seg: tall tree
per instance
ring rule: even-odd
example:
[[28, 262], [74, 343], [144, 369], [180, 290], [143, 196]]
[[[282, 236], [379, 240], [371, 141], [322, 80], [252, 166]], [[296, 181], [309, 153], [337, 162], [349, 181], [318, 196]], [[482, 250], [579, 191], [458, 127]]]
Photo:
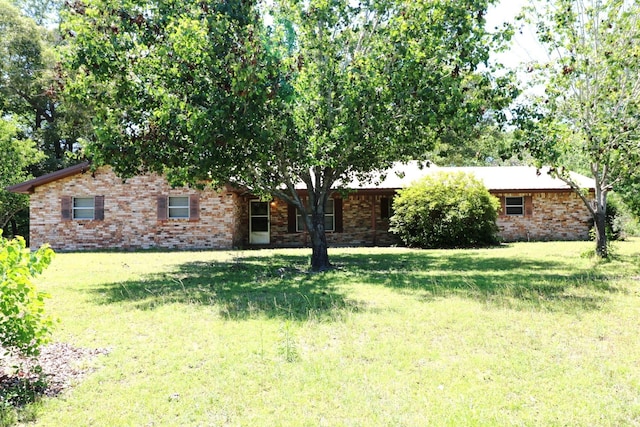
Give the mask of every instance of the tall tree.
[[[57, 54], [59, 38], [53, 30], [37, 25], [33, 18], [26, 16], [16, 7], [6, 0], [0, 0], [0, 113], [11, 116], [20, 126], [20, 130], [37, 144], [47, 155], [46, 160], [34, 173], [50, 172], [66, 165], [66, 154], [73, 151], [76, 140], [87, 127], [81, 125], [86, 121], [83, 117], [83, 109], [63, 103], [61, 98], [64, 81]], [[36, 3], [25, 0], [24, 5]]]
[[[5, 229], [10, 222], [19, 212], [28, 210], [28, 196], [6, 192], [5, 187], [24, 181], [32, 177], [28, 172], [28, 168], [39, 161], [45, 156], [37, 149], [33, 141], [18, 138], [19, 134], [16, 124], [5, 118], [0, 118], [0, 153], [2, 153], [2, 160], [0, 164], [0, 230]], [[14, 226], [10, 233], [5, 233], [5, 236], [9, 234], [13, 235], [17, 234]]]
[[[463, 138], [488, 111], [508, 104], [510, 93], [495, 90], [497, 82], [487, 73], [478, 72], [478, 66], [487, 62], [490, 47], [503, 37], [486, 33], [483, 16], [490, 0], [440, 0], [409, 2], [390, 0], [284, 0], [270, 7], [251, 1], [203, 2], [146, 0], [124, 0], [116, 7], [106, 0], [75, 1], [66, 16], [65, 34], [69, 35], [71, 69], [79, 71], [71, 91], [95, 108], [96, 141], [86, 148], [97, 164], [108, 163], [121, 175], [128, 176], [149, 171], [165, 173], [173, 183], [233, 182], [266, 197], [278, 197], [298, 207], [312, 241], [311, 269], [322, 270], [330, 268], [323, 211], [334, 187], [347, 184], [355, 177], [366, 180], [398, 160], [423, 157], [443, 138]], [[295, 189], [303, 182], [309, 195], [304, 200]]]
[[[536, 25], [539, 41], [548, 48], [549, 60], [530, 67], [536, 78], [532, 80], [535, 85], [544, 85], [544, 93], [531, 96], [528, 103], [519, 109], [520, 147], [533, 155], [539, 163], [551, 164], [554, 173], [577, 191], [593, 217], [596, 231], [596, 254], [601, 257], [608, 257], [605, 224], [608, 192], [624, 179], [637, 174], [640, 164], [640, 24], [640, 2], [633, 0], [556, 0], [542, 3], [537, 2], [527, 10], [527, 18]], [[570, 177], [568, 165], [583, 164], [595, 180], [595, 201]]]

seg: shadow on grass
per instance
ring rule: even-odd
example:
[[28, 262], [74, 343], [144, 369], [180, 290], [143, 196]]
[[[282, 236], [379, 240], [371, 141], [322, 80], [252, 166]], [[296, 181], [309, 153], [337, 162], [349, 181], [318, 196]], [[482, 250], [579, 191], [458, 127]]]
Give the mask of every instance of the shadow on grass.
[[151, 309], [164, 304], [179, 303], [216, 306], [222, 316], [234, 319], [240, 319], [259, 315], [299, 320], [320, 317], [336, 318], [346, 311], [356, 311], [360, 309], [358, 302], [347, 298], [330, 275], [308, 273], [308, 254], [299, 256], [243, 256], [227, 262], [191, 262], [178, 265], [173, 271], [146, 276], [139, 280], [111, 283], [95, 290], [105, 303], [132, 302], [140, 309]]
[[448, 254], [424, 252], [409, 252], [395, 256], [394, 262], [390, 263], [387, 255], [380, 254], [366, 255], [341, 255], [339, 261], [355, 281], [388, 287], [406, 293], [418, 293], [426, 300], [453, 296], [457, 296], [497, 306], [522, 309], [537, 309], [566, 311], [599, 310], [609, 299], [606, 295], [620, 291], [612, 282], [616, 276], [602, 273], [591, 267], [580, 270], [561, 259], [552, 261], [546, 260], [525, 259], [501, 254], [499, 249], [493, 249], [481, 256], [475, 251], [453, 251]]
[[363, 309], [367, 304], [348, 297], [348, 284], [362, 284], [385, 287], [400, 292], [417, 295], [422, 300], [456, 296], [503, 307], [522, 309], [540, 309], [558, 311], [600, 310], [608, 300], [607, 294], [619, 291], [611, 282], [612, 277], [591, 269], [577, 270], [561, 260], [548, 261], [512, 258], [512, 253], [503, 255], [497, 248], [494, 253], [479, 255], [472, 251], [453, 251], [446, 255], [428, 251], [406, 251], [376, 254], [341, 253], [331, 256], [336, 269], [322, 274], [307, 273], [308, 253], [300, 251], [300, 255], [281, 254], [262, 256], [257, 252], [248, 252], [231, 261], [193, 262], [177, 265], [173, 271], [146, 276], [141, 279], [107, 284], [95, 290], [103, 303], [131, 302], [139, 309], [152, 309], [163, 304], [180, 303], [215, 306], [225, 318], [240, 319], [259, 315], [300, 320], [312, 318], [338, 318], [345, 313]]

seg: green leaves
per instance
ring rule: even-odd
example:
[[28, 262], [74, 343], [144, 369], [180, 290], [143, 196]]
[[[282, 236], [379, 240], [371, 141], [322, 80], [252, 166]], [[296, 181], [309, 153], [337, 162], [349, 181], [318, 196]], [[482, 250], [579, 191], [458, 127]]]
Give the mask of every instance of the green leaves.
[[482, 183], [472, 176], [461, 172], [457, 173], [440, 172], [428, 176], [408, 187], [399, 191], [393, 203], [394, 213], [390, 220], [390, 230], [399, 235], [407, 246], [426, 248], [485, 246], [497, 243], [497, 227], [496, 223], [499, 201], [489, 193]]
[[[593, 210], [590, 200], [584, 199], [595, 219], [605, 217], [608, 191], [637, 176], [640, 164], [640, 72], [640, 4], [635, 1], [628, 2], [617, 0], [558, 0], [545, 3], [541, 9], [529, 9], [529, 21], [537, 24], [539, 40], [548, 50], [551, 61], [531, 68], [535, 73], [534, 83], [545, 87], [544, 93], [531, 97], [517, 115], [519, 119], [521, 148], [532, 154], [539, 164], [545, 163], [554, 167], [557, 174], [572, 185], [570, 177], [562, 170], [577, 169], [593, 175], [596, 184], [595, 205]], [[599, 231], [598, 247], [606, 248], [606, 237], [603, 229]], [[605, 222], [596, 220], [597, 225]]]
[[329, 189], [340, 183], [347, 185], [356, 176], [364, 180], [401, 159], [422, 158], [444, 137], [450, 142], [463, 140], [490, 111], [504, 107], [506, 100], [496, 81], [476, 70], [487, 61], [489, 48], [501, 38], [486, 32], [483, 17], [490, 0], [430, 1], [408, 3], [403, 1], [287, 0], [265, 6], [253, 1], [203, 2], [124, 1], [116, 11], [107, 0], [89, 0], [68, 10], [63, 26], [69, 45], [68, 65], [80, 70], [71, 89], [94, 108], [97, 139], [87, 148], [96, 163], [110, 163], [119, 174], [127, 176], [149, 171], [166, 173], [173, 184], [231, 181], [261, 195], [272, 194], [302, 207], [294, 186], [304, 181], [313, 200], [326, 200]]
[[[64, 23], [66, 33], [70, 35], [69, 66], [82, 70], [71, 90], [89, 101], [98, 113], [95, 121], [99, 138], [87, 150], [100, 163], [111, 163], [119, 173], [128, 176], [148, 170], [162, 172], [175, 170], [181, 175], [180, 169], [188, 165], [192, 172], [188, 178], [191, 183], [210, 178], [212, 174], [227, 178], [228, 168], [237, 162], [229, 160], [226, 144], [246, 138], [249, 131], [260, 122], [256, 118], [266, 93], [259, 42], [260, 30], [255, 28], [253, 4], [239, 1], [220, 3], [216, 2], [184, 3], [147, 2], [144, 6], [136, 2], [126, 2], [116, 11], [108, 2], [94, 1], [68, 11]], [[150, 144], [154, 145], [153, 151], [145, 148]]]
[[43, 153], [37, 150], [33, 141], [18, 138], [18, 128], [14, 122], [6, 118], [0, 118], [0, 153], [2, 153], [2, 160], [0, 163], [0, 229], [2, 229], [16, 213], [26, 209], [28, 206], [28, 197], [24, 195], [10, 193], [5, 190], [5, 187], [22, 182], [30, 178], [27, 168], [42, 160], [44, 156]]
[[46, 315], [44, 308], [44, 300], [49, 296], [45, 293], [38, 291], [32, 283], [30, 279], [41, 273], [51, 262], [54, 252], [47, 246], [43, 246], [33, 253], [26, 247], [24, 239], [20, 237], [10, 240], [4, 239], [0, 229], [0, 344], [5, 350], [29, 356], [38, 355], [39, 347], [48, 340], [52, 323], [51, 318]]
[[[303, 177], [290, 176], [291, 170], [306, 170], [314, 166], [333, 169], [332, 179], [347, 182], [349, 177], [386, 168], [394, 159], [424, 156], [445, 130], [456, 129], [460, 136], [494, 106], [492, 80], [472, 77], [478, 65], [487, 59], [489, 44], [482, 17], [488, 2], [467, 0], [454, 6], [449, 2], [363, 2], [357, 5], [345, 1], [279, 2], [268, 9], [273, 21], [266, 26], [257, 4], [246, 2], [183, 4], [145, 3], [144, 9], [136, 2], [126, 2], [117, 10], [102, 0], [94, 0], [67, 11], [64, 27], [70, 45], [69, 64], [84, 70], [76, 81], [75, 90], [98, 108], [96, 123], [99, 138], [88, 150], [100, 160], [115, 165], [118, 172], [129, 175], [149, 169], [161, 172], [192, 166], [191, 182], [214, 176], [220, 181], [232, 177], [251, 188], [274, 189]], [[138, 149], [152, 142], [154, 150]], [[256, 177], [270, 176], [269, 182]], [[257, 165], [264, 173], [254, 173]]]

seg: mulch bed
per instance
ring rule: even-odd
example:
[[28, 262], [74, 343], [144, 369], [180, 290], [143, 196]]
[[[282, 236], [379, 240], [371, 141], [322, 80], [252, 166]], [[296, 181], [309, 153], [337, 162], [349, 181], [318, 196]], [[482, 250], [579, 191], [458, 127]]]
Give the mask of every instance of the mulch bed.
[[[106, 349], [92, 349], [78, 348], [66, 343], [53, 343], [42, 347], [39, 356], [34, 359], [13, 357], [6, 355], [2, 348], [0, 348], [0, 401], [8, 400], [13, 404], [17, 406], [23, 405], [28, 402], [27, 396], [35, 397], [40, 396], [56, 396], [71, 386], [78, 383], [84, 376], [92, 370], [91, 361], [99, 355], [105, 355], [110, 352]], [[37, 366], [41, 367], [41, 375], [33, 368]]]

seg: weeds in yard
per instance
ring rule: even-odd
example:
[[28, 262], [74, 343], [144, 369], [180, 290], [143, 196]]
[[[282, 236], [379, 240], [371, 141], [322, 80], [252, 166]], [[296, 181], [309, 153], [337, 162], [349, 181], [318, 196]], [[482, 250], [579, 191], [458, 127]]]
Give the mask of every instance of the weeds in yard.
[[132, 280], [105, 284], [95, 290], [105, 304], [124, 302], [133, 302], [138, 308], [147, 310], [174, 303], [216, 306], [223, 318], [240, 319], [262, 315], [269, 317], [291, 318], [300, 320], [330, 318], [339, 318], [343, 310], [357, 310], [357, 301], [347, 300], [327, 276], [309, 274], [305, 270], [306, 256], [286, 257], [283, 262], [277, 257], [263, 258], [252, 254], [241, 261], [236, 257], [229, 261], [205, 262], [197, 261], [181, 264], [175, 270], [146, 276]]
[[[424, 251], [372, 254], [365, 257], [355, 254], [341, 254], [335, 257], [342, 268], [319, 276], [305, 272], [306, 255], [262, 258], [249, 252], [241, 262], [237, 257], [230, 261], [204, 262], [195, 261], [178, 265], [176, 270], [145, 276], [135, 280], [104, 285], [95, 291], [103, 296], [103, 303], [132, 302], [140, 309], [152, 309], [161, 305], [176, 303], [217, 306], [221, 315], [229, 319], [241, 319], [258, 315], [306, 320], [311, 317], [319, 319], [338, 319], [346, 312], [358, 311], [361, 302], [347, 297], [335, 283], [364, 283], [383, 286], [403, 292], [420, 292], [426, 299], [443, 298], [454, 295], [513, 308], [530, 308], [550, 310], [599, 309], [606, 303], [607, 293], [616, 291], [615, 286], [608, 283], [608, 276], [595, 272], [591, 266], [566, 272], [563, 260], [546, 260], [502, 257], [499, 250], [494, 250], [495, 256], [478, 256], [473, 253], [461, 251], [441, 254]], [[587, 287], [598, 289], [605, 292], [585, 299], [574, 291]]]
[[[38, 422], [44, 425], [69, 425], [82, 419], [86, 425], [407, 425], [637, 425], [640, 421], [640, 375], [638, 330], [640, 326], [640, 242], [623, 242], [614, 259], [603, 264], [579, 255], [591, 242], [519, 244], [484, 250], [423, 251], [398, 248], [332, 249], [331, 260], [339, 268], [320, 274], [307, 273], [308, 251], [302, 250], [223, 252], [108, 254], [61, 254], [42, 280], [52, 297], [52, 312], [62, 320], [53, 340], [79, 340], [82, 346], [113, 349], [108, 358], [100, 359], [101, 368], [86, 378], [62, 399], [44, 399]], [[118, 268], [125, 258], [128, 269]]]
[[288, 322], [284, 322], [280, 328], [280, 337], [278, 349], [278, 353], [286, 362], [290, 363], [298, 361], [300, 357], [297, 347], [296, 337], [293, 333], [291, 323], [287, 321]]
[[32, 369], [26, 370], [21, 366], [16, 366], [12, 368], [16, 371], [10, 375], [4, 375], [0, 376], [0, 426], [10, 426], [20, 422], [27, 422], [34, 421], [38, 403], [47, 387], [46, 379], [42, 373], [41, 369], [37, 366]]

